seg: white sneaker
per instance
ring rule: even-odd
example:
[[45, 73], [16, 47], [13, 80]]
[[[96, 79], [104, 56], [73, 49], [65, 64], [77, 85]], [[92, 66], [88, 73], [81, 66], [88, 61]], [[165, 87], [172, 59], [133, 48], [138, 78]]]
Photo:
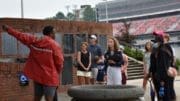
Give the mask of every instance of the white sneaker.
[[143, 97], [138, 98], [141, 100], [139, 101], [145, 101], [145, 98]]

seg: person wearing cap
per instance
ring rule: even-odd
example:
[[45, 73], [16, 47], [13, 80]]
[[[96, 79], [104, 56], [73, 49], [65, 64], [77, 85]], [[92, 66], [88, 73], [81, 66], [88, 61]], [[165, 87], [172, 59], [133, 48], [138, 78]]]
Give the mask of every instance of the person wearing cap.
[[[149, 74], [150, 74], [153, 81], [154, 86], [156, 91], [158, 100], [168, 101], [172, 101], [176, 99], [175, 91], [174, 93], [172, 93], [174, 90], [173, 85], [173, 81], [174, 77], [169, 76], [167, 72], [167, 70], [171, 67], [173, 67], [173, 52], [171, 46], [168, 44], [164, 44], [164, 34], [166, 34], [162, 31], [154, 31], [153, 34], [155, 37], [152, 53], [150, 59], [150, 65]], [[164, 87], [164, 92], [163, 96], [160, 88]]]
[[89, 42], [90, 41], [88, 49], [91, 54], [91, 70], [92, 74], [91, 72], [92, 78], [91, 79], [91, 83], [94, 84], [96, 83], [97, 73], [98, 75], [98, 70], [97, 65], [99, 58], [103, 58], [102, 50], [100, 46], [99, 46], [97, 42], [98, 40], [97, 41], [97, 36], [95, 35], [90, 35], [89, 39], [90, 38]]

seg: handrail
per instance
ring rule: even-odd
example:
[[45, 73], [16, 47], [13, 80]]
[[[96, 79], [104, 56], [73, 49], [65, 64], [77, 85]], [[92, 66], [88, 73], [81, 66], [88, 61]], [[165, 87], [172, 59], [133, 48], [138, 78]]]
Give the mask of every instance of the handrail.
[[132, 60], [140, 64], [143, 64], [143, 62], [136, 59], [128, 56], [128, 59]]

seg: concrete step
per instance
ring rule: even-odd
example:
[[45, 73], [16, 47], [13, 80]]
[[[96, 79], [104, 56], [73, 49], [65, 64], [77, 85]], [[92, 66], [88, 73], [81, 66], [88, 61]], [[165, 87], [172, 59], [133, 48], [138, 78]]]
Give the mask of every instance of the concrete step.
[[140, 75], [144, 75], [144, 73], [142, 72], [136, 72], [138, 73], [135, 72], [133, 73], [128, 73], [128, 76], [135, 76]]
[[132, 61], [128, 61], [129, 64], [133, 64], [138, 62]]
[[137, 79], [145, 77], [144, 76], [143, 70], [143, 66], [142, 62], [140, 62], [132, 58], [129, 58], [128, 61], [128, 66], [127, 71], [128, 79]]
[[129, 63], [130, 62], [134, 62], [134, 60], [128, 58]]
[[131, 73], [138, 72], [143, 72], [143, 70], [141, 69], [136, 69], [132, 70], [128, 70], [127, 73]]
[[128, 62], [131, 63], [136, 62], [138, 61], [130, 60], [129, 58]]
[[127, 69], [128, 71], [135, 70], [143, 70], [143, 68], [141, 67], [128, 67]]
[[128, 76], [128, 80], [139, 79], [143, 78], [145, 76], [141, 75], [137, 75], [135, 76]]
[[129, 69], [131, 67], [143, 67], [143, 65], [141, 64], [136, 64], [138, 63], [134, 64], [130, 64], [128, 65]]

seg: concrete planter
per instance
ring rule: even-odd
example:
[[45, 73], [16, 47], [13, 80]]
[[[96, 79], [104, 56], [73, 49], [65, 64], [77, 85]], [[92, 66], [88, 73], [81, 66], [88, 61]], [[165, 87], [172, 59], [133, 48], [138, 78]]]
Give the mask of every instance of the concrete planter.
[[120, 86], [104, 85], [84, 85], [82, 86], [74, 86], [68, 89], [68, 95], [72, 97], [73, 98], [72, 101], [140, 101], [139, 98], [144, 96], [144, 92], [142, 88], [134, 86], [127, 85], [125, 86]]

